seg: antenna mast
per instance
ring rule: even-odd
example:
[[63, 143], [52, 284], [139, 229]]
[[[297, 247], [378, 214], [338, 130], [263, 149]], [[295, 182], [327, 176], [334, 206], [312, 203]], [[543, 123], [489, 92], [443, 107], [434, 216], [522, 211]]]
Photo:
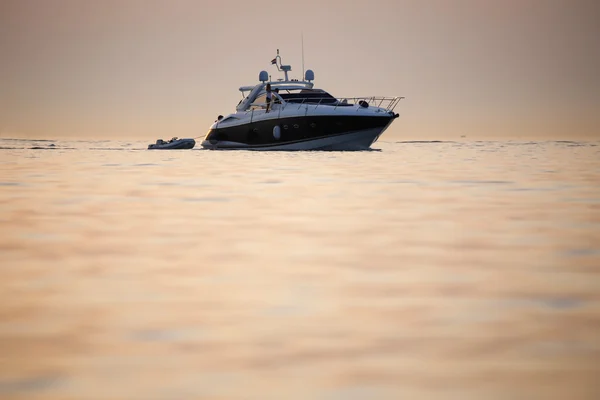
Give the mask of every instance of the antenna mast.
[[304, 65], [304, 54], [303, 37], [303, 33], [301, 30], [301, 34], [302, 50], [302, 78], [303, 82], [305, 78], [304, 76], [305, 74]]

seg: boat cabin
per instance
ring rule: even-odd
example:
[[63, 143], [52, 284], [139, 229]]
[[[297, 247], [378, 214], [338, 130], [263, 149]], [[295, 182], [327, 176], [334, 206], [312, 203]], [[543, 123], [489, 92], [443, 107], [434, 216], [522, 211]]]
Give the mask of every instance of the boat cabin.
[[278, 70], [283, 71], [285, 75], [285, 79], [279, 79], [276, 81], [271, 81], [267, 72], [262, 70], [259, 74], [259, 79], [260, 83], [254, 86], [242, 86], [239, 89], [242, 94], [242, 98], [236, 107], [236, 111], [248, 111], [266, 107], [266, 85], [270, 83], [274, 96], [274, 104], [283, 102], [288, 103], [317, 104], [324, 104], [339, 105], [340, 103], [335, 97], [323, 90], [314, 88], [314, 71], [307, 69], [303, 80], [293, 79], [288, 79], [288, 73], [292, 68], [288, 65], [281, 65], [279, 50], [276, 59], [274, 60]]

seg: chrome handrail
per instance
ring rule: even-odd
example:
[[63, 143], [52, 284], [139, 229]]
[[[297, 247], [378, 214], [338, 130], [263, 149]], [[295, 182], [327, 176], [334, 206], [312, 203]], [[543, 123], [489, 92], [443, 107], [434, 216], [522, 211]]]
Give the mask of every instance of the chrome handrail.
[[[360, 101], [366, 101], [369, 106], [374, 106], [378, 108], [382, 108], [387, 112], [393, 111], [400, 101], [406, 97], [400, 96], [392, 97], [379, 96], [362, 97], [339, 97], [335, 98], [329, 97], [298, 97], [289, 99], [281, 98], [281, 102], [272, 102], [272, 104], [281, 104], [280, 111], [285, 108], [285, 107], [298, 104], [298, 109], [302, 109], [302, 106], [306, 106], [308, 112], [308, 106], [315, 106], [314, 109], [316, 109], [320, 106], [330, 106], [336, 109], [339, 107], [356, 107], [356, 112], [364, 108], [360, 106]], [[267, 102], [263, 103], [251, 103], [251, 106], [258, 106], [262, 108], [266, 108]], [[336, 101], [333, 103], [323, 103], [324, 100], [331, 101]], [[255, 110], [247, 110], [251, 112]]]
[[[314, 105], [315, 109], [321, 106], [333, 106], [335, 110], [338, 107], [349, 107], [358, 106], [361, 101], [366, 101], [369, 105], [381, 108], [388, 112], [393, 111], [398, 104], [400, 100], [406, 98], [399, 96], [395, 97], [377, 96], [363, 97], [339, 97], [335, 98], [327, 97], [300, 97], [289, 99], [283, 99], [283, 105], [284, 107], [289, 104], [298, 104], [298, 110], [304, 105], [310, 106]], [[332, 99], [336, 102], [329, 103]], [[327, 103], [323, 103], [323, 101], [329, 101]], [[356, 109], [359, 110], [361, 106]]]

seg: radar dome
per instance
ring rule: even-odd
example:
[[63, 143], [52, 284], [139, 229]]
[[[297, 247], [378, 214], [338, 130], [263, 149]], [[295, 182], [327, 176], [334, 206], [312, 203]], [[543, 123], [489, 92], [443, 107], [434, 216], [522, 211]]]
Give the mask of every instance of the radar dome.
[[268, 80], [268, 75], [267, 71], [263, 71], [265, 70], [261, 71], [260, 70], [259, 77], [259, 81], [264, 82]]
[[305, 75], [305, 80], [310, 81], [314, 80], [314, 73], [313, 71], [309, 69], [310, 70], [306, 70]]

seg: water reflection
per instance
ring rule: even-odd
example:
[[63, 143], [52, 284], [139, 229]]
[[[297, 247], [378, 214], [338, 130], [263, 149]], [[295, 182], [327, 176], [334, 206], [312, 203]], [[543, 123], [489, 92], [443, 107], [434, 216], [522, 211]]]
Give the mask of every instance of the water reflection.
[[52, 142], [64, 153], [32, 149], [39, 142], [0, 141], [0, 220], [3, 228], [0, 232], [0, 396], [4, 398], [116, 398], [139, 399], [203, 398], [319, 399], [476, 398], [597, 398], [600, 309], [598, 268], [600, 264], [599, 159], [594, 143], [522, 142], [378, 142], [381, 151], [352, 153], [279, 153], [195, 151], [149, 152], [143, 142], [80, 141]]

